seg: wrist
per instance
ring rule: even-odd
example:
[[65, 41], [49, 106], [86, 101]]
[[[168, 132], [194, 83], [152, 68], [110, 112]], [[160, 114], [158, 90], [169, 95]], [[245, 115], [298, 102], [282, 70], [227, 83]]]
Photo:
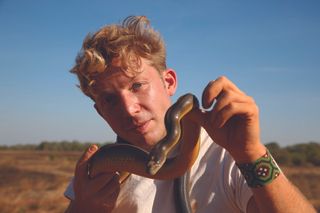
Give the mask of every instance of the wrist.
[[256, 160], [252, 162], [244, 163], [236, 163], [236, 164], [240, 170], [246, 180], [249, 187], [255, 188], [264, 186], [272, 182], [280, 175], [281, 171], [277, 164], [268, 150], [266, 148], [265, 154]]
[[231, 153], [231, 154], [235, 161], [236, 162], [240, 164], [244, 163], [248, 163], [253, 162], [265, 154], [267, 149], [266, 148], [263, 144], [259, 143], [260, 144], [251, 147], [244, 150], [238, 150], [235, 152]]

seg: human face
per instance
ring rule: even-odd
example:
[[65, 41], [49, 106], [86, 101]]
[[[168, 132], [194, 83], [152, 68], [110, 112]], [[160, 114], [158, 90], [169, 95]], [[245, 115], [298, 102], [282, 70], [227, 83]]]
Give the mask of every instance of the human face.
[[95, 106], [100, 115], [104, 118], [116, 134], [130, 143], [145, 149], [149, 150], [161, 139], [165, 136], [166, 132], [164, 122], [164, 117], [167, 110], [171, 104], [170, 98], [174, 93], [176, 89], [176, 76], [174, 71], [169, 69], [160, 73], [153, 67], [149, 63], [147, 59], [141, 59], [141, 71], [132, 76], [128, 75], [117, 66], [99, 75], [96, 79], [94, 89]]

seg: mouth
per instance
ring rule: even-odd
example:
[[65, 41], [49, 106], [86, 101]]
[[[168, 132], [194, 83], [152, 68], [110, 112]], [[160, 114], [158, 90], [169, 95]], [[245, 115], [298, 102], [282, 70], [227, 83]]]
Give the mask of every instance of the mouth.
[[140, 123], [137, 125], [136, 126], [135, 130], [143, 134], [146, 133], [150, 122], [150, 120]]
[[129, 130], [137, 132], [141, 134], [145, 134], [147, 132], [150, 122], [150, 120], [146, 120], [148, 121], [140, 122], [134, 122], [134, 123], [129, 129]]

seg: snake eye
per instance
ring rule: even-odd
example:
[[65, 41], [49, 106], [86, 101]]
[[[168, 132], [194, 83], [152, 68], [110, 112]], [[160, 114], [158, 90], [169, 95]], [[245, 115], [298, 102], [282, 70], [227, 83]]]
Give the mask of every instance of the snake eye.
[[157, 145], [150, 153], [149, 156], [150, 157], [148, 162], [146, 166], [147, 166], [147, 172], [152, 175], [155, 175], [161, 168], [164, 164], [166, 160], [166, 156], [165, 152], [161, 149], [163, 147], [160, 147], [160, 149], [157, 149]]

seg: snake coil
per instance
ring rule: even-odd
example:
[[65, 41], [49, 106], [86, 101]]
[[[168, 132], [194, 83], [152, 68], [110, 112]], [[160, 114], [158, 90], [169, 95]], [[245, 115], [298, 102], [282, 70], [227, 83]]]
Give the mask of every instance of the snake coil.
[[[103, 172], [120, 172], [120, 182], [125, 180], [129, 175], [130, 173], [154, 179], [173, 179], [182, 177], [193, 164], [198, 156], [199, 148], [199, 144], [200, 126], [190, 120], [185, 116], [191, 111], [199, 108], [199, 104], [197, 98], [192, 94], [188, 93], [180, 97], [167, 111], [165, 117], [165, 123], [167, 134], [162, 140], [161, 139], [149, 153], [146, 151], [136, 146], [125, 143], [118, 144], [118, 143], [103, 145], [90, 159], [88, 165], [88, 175], [92, 178]], [[167, 158], [167, 157], [179, 144], [179, 154], [172, 158]], [[183, 198], [181, 199], [184, 201], [187, 199]], [[183, 184], [186, 184], [184, 180]]]

